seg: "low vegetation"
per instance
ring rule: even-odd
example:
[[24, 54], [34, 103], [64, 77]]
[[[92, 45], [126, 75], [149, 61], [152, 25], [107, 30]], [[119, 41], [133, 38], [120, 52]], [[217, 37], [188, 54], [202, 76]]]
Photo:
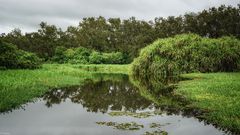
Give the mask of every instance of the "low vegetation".
[[129, 66], [131, 65], [127, 64], [123, 65], [122, 63], [122, 65], [118, 64], [85, 64], [87, 65], [82, 64], [79, 64], [75, 65], [67, 65], [70, 66], [77, 68], [78, 68], [84, 71], [98, 73], [116, 73], [127, 74], [131, 71], [129, 71]]
[[240, 107], [239, 109], [240, 103], [240, 73], [211, 73], [207, 74], [199, 73], [194, 73], [190, 74], [185, 74], [182, 76], [193, 79], [189, 80], [182, 81], [178, 84], [178, 88], [176, 89], [176, 93], [183, 95], [188, 99], [192, 101], [192, 106], [200, 109], [210, 111], [203, 117], [208, 121], [217, 125], [221, 127], [229, 129], [236, 132], [236, 133], [240, 133]]

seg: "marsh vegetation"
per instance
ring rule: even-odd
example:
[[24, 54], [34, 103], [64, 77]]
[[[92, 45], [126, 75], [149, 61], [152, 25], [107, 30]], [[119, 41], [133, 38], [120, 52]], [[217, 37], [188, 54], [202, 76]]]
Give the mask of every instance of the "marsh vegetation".
[[[162, 18], [157, 18], [153, 21], [144, 21], [133, 18], [122, 20], [118, 18], [91, 17], [83, 19], [77, 27], [69, 26], [66, 31], [44, 22], [40, 23], [40, 28], [35, 32], [22, 34], [20, 29], [16, 29], [7, 34], [1, 33], [0, 38], [0, 131], [7, 130], [22, 135], [31, 134], [35, 131], [42, 133], [49, 132], [59, 134], [67, 132], [69, 134], [137, 134], [154, 135], [181, 134], [188, 135], [217, 134], [240, 134], [240, 128], [240, 83], [240, 39], [240, 15], [240, 4], [236, 7], [224, 6], [216, 7], [196, 13], [187, 13], [183, 16]], [[34, 120], [37, 125], [28, 125]], [[27, 131], [31, 126], [34, 130]]]

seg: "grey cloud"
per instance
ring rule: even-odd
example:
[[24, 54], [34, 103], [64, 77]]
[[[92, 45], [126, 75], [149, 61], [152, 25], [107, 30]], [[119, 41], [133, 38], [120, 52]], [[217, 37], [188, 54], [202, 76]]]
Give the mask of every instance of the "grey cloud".
[[38, 26], [38, 24], [42, 21], [48, 22], [50, 24], [54, 24], [60, 27], [65, 28], [70, 25], [77, 25], [80, 20], [85, 17], [100, 16], [100, 15], [108, 18], [111, 17], [119, 17], [125, 19], [134, 16], [139, 19], [150, 20], [160, 16], [165, 17], [172, 15], [178, 15], [183, 14], [187, 12], [197, 12], [210, 7], [214, 6], [218, 6], [222, 4], [231, 5], [236, 6], [239, 2], [239, 0], [177, 0], [20, 0], [0, 0], [0, 33], [4, 32], [8, 32], [14, 28], [21, 28], [24, 32], [36, 30]]

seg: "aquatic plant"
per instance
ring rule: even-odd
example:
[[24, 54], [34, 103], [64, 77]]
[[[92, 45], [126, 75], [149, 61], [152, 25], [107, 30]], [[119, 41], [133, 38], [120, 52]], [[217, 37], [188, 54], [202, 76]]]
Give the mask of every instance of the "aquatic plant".
[[113, 127], [117, 129], [124, 130], [141, 130], [139, 129], [144, 128], [144, 125], [140, 124], [138, 124], [135, 122], [118, 123], [116, 122], [95, 122], [99, 125], [103, 125]]
[[161, 128], [163, 126], [169, 125], [170, 123], [161, 124], [159, 123], [150, 123], [149, 127], [152, 128]]
[[165, 131], [157, 130], [156, 131], [150, 132], [149, 131], [145, 132], [145, 134], [143, 135], [167, 135], [169, 134]]
[[117, 112], [113, 112], [107, 113], [111, 116], [129, 116], [137, 118], [146, 118], [154, 115], [153, 114], [152, 112], [142, 112], [138, 113], [130, 112], [124, 112], [126, 111], [122, 112], [124, 111], [120, 112], [121, 111]]

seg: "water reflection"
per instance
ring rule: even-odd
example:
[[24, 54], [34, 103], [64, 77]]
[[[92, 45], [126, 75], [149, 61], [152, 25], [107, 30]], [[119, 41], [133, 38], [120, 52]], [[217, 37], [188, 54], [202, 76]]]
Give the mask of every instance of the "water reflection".
[[[201, 117], [207, 113], [208, 113], [207, 110], [201, 110], [191, 106], [189, 106], [191, 101], [187, 100], [182, 95], [176, 94], [174, 90], [177, 86], [176, 84], [181, 80], [186, 80], [187, 78], [176, 77], [172, 77], [166, 78], [163, 80], [159, 79], [159, 80], [150, 78], [148, 79], [143, 79], [138, 77], [132, 76], [130, 78], [131, 83], [137, 86], [139, 93], [140, 91], [141, 96], [155, 103], [156, 107], [157, 108], [163, 111], [168, 115], [173, 115], [173, 114], [177, 115], [181, 115], [187, 117], [198, 117], [200, 121], [205, 120]], [[208, 124], [206, 120], [206, 124]]]
[[[59, 104], [69, 99], [73, 103], [80, 104], [89, 112], [98, 112], [105, 113], [113, 111], [131, 112], [135, 112], [143, 110], [152, 110], [160, 112], [159, 114], [174, 115], [179, 115], [190, 118], [194, 116], [199, 117], [198, 121], [202, 121], [201, 116], [207, 113], [190, 107], [185, 107], [189, 104], [183, 97], [174, 93], [175, 83], [180, 78], [174, 79], [170, 79], [164, 82], [157, 82], [150, 80], [137, 80], [127, 75], [121, 74], [115, 75], [107, 74], [103, 75], [97, 75], [90, 79], [86, 79], [80, 86], [74, 86], [58, 89], [54, 89], [45, 94], [43, 98], [47, 107], [51, 107], [55, 104]], [[124, 113], [120, 116], [130, 116]], [[205, 124], [209, 124], [205, 120]]]
[[103, 135], [114, 134], [139, 135], [142, 134], [168, 134], [200, 135], [204, 134], [219, 135], [224, 133], [211, 125], [206, 125], [202, 122], [194, 118], [190, 112], [195, 112], [191, 110], [185, 112], [183, 108], [188, 104], [182, 98], [175, 95], [173, 91], [174, 85], [166, 85], [166, 87], [161, 87], [161, 91], [157, 90], [154, 85], [159, 86], [156, 84], [150, 83], [147, 85], [126, 75], [117, 74], [95, 74], [95, 75], [87, 79], [78, 86], [74, 86], [52, 90], [47, 93], [35, 103], [30, 103], [25, 106], [25, 110], [19, 109], [7, 114], [0, 115], [0, 133], [2, 131], [18, 135], [23, 135], [44, 134], [48, 135], [69, 134], [82, 134], [86, 135], [99, 134]]
[[83, 108], [87, 108], [87, 111], [94, 112], [101, 112], [105, 113], [109, 110], [128, 111], [132, 111], [141, 110], [152, 107], [153, 103], [140, 95], [138, 88], [131, 84], [127, 75], [121, 75], [119, 80], [108, 78], [107, 80], [103, 78], [92, 79], [88, 79], [84, 81], [83, 85], [79, 86], [75, 86], [59, 89], [55, 89], [45, 94], [43, 98], [46, 102], [46, 106], [50, 107], [54, 104], [59, 104], [69, 98], [73, 103], [77, 103], [82, 104]]
[[55, 104], [59, 104], [69, 99], [74, 103], [80, 104], [90, 112], [100, 112], [105, 113], [109, 111], [128, 111], [133, 112], [142, 110], [147, 109], [157, 109], [169, 115], [182, 115], [187, 117], [198, 116], [202, 116], [205, 112], [192, 108], [185, 108], [188, 103], [182, 96], [177, 95], [172, 91], [175, 87], [173, 81], [169, 80], [164, 83], [155, 83], [147, 81], [138, 81], [127, 75], [123, 74], [111, 75], [113, 74], [97, 74], [92, 78], [87, 79], [78, 86], [74, 86], [63, 88], [58, 89], [54, 89], [46, 93], [43, 97], [47, 107], [51, 107]]

